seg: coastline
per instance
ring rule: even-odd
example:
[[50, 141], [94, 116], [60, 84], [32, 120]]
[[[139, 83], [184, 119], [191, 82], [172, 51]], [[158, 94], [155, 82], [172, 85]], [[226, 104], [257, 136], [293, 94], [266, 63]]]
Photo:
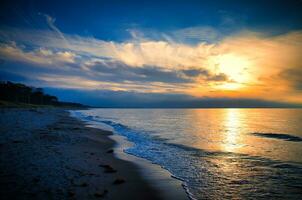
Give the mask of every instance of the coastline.
[[1, 151], [0, 162], [1, 179], [0, 184], [1, 189], [0, 194], [1, 199], [97, 199], [101, 198], [108, 199], [164, 199], [160, 196], [160, 192], [144, 176], [141, 172], [142, 169], [136, 164], [126, 160], [123, 160], [112, 153], [108, 153], [117, 143], [111, 138], [112, 132], [89, 127], [77, 119], [70, 116], [68, 112], [62, 109], [51, 108], [23, 109], [19, 108], [17, 109], [0, 109], [0, 124], [1, 128], [0, 141], [0, 147]]
[[[113, 128], [108, 125], [96, 123], [87, 119], [83, 119], [73, 112], [73, 110], [70, 110], [70, 116], [80, 120], [84, 122], [85, 126], [98, 129], [104, 131], [108, 131], [112, 133], [108, 137], [115, 142], [113, 148], [114, 152], [113, 153], [116, 158], [132, 163], [136, 165], [139, 173], [148, 184], [158, 192], [160, 199], [186, 200], [194, 199], [191, 195], [186, 189], [186, 185], [185, 187], [183, 181], [173, 175], [167, 170], [163, 168], [159, 165], [155, 164], [150, 161], [140, 157], [126, 153], [125, 150], [136, 144], [129, 141], [124, 137], [114, 132]], [[91, 134], [92, 138], [96, 135], [92, 135]]]
[[[184, 188], [182, 180], [178, 179], [179, 178], [173, 176], [169, 171], [156, 164], [155, 164], [150, 161], [124, 152], [124, 150], [134, 145], [133, 143], [128, 141], [125, 137], [115, 134], [111, 134], [113, 135], [109, 135], [109, 138], [115, 141], [114, 150], [114, 155], [119, 159], [127, 161], [135, 164], [138, 168], [139, 172], [148, 183], [153, 188], [158, 192], [161, 199], [185, 200], [189, 200], [190, 196]], [[96, 125], [87, 125], [90, 127], [94, 127], [100, 129], [104, 128]]]

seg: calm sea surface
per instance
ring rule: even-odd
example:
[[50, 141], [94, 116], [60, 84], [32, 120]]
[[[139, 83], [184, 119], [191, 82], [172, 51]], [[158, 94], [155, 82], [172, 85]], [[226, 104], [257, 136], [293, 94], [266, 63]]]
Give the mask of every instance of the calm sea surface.
[[83, 111], [73, 111], [74, 115], [89, 122], [104, 124], [113, 128], [116, 133], [124, 136], [136, 145], [124, 151], [130, 154], [145, 158], [166, 168], [176, 177], [183, 180], [186, 189], [192, 198], [199, 199], [223, 199], [227, 198], [238, 199], [302, 199], [302, 109], [91, 109]]

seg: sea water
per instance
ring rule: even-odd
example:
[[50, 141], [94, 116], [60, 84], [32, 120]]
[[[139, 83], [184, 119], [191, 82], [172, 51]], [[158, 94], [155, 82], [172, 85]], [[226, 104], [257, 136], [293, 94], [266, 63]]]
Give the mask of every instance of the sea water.
[[185, 188], [192, 199], [302, 199], [302, 109], [90, 109], [81, 111], [72, 111], [74, 115], [86, 121], [100, 124], [104, 127], [110, 127], [115, 133], [125, 137], [134, 144], [131, 148], [125, 149], [126, 153], [147, 159], [170, 171], [173, 176], [183, 181]]

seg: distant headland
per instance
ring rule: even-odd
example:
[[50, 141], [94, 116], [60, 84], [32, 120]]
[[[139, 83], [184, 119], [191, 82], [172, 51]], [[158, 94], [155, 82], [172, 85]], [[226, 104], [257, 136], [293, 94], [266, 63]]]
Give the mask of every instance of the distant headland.
[[39, 88], [28, 86], [24, 84], [18, 83], [14, 83], [10, 81], [0, 81], [0, 107], [43, 107], [48, 106], [70, 108], [85, 108], [89, 107], [89, 106], [78, 103], [70, 102], [65, 102], [59, 101], [58, 97], [54, 96], [44, 93], [44, 92], [43, 88]]

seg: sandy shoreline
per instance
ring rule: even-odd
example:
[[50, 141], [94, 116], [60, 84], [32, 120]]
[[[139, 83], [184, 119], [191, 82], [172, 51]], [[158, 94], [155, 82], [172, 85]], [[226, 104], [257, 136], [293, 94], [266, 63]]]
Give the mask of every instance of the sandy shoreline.
[[69, 116], [68, 112], [60, 109], [0, 109], [0, 148], [1, 152], [0, 159], [0, 194], [1, 199], [111, 199], [162, 199], [157, 189], [152, 186], [142, 175], [138, 166], [130, 162], [115, 157], [110, 151], [116, 143], [109, 137], [113, 133], [93, 128], [85, 127], [85, 124], [76, 119]]

